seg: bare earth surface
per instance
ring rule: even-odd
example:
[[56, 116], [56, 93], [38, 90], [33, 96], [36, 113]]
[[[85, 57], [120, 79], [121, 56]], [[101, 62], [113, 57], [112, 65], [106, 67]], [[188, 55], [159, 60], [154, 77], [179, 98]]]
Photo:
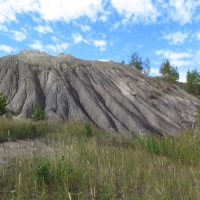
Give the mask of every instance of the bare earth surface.
[[41, 142], [41, 139], [28, 139], [26, 140], [18, 140], [14, 142], [8, 142], [0, 143], [0, 171], [3, 166], [7, 159], [7, 158], [12, 157], [23, 155], [29, 155], [34, 152], [34, 153], [38, 154], [44, 152], [50, 152], [50, 149], [45, 143]]
[[164, 82], [143, 74], [133, 67], [110, 61], [106, 62], [82, 60], [67, 54], [60, 54], [57, 56], [50, 56], [44, 52], [32, 51], [23, 51], [16, 55], [6, 56], [0, 58], [0, 92], [3, 92], [7, 99], [7, 110], [13, 114], [16, 118], [27, 118], [34, 113], [36, 103], [40, 103], [44, 109], [46, 114], [46, 119], [52, 121], [65, 121], [77, 119], [84, 121], [90, 121], [99, 127], [110, 131], [115, 130], [128, 136], [131, 132], [140, 134], [151, 133], [156, 133], [162, 135], [169, 134], [173, 135], [196, 124], [197, 109], [200, 104], [200, 99], [189, 94], [177, 85]]

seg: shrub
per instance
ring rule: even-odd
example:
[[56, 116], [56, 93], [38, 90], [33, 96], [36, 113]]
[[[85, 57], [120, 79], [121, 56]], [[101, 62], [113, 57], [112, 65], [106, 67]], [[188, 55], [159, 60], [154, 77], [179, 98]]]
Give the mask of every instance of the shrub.
[[142, 59], [139, 55], [138, 52], [134, 52], [131, 56], [131, 61], [130, 59], [129, 64], [134, 66], [136, 68], [143, 73], [147, 75], [149, 74], [151, 70], [150, 67], [150, 62], [148, 58], [147, 57], [145, 61], [142, 61]]
[[0, 115], [2, 115], [6, 113], [6, 98], [3, 93], [0, 93]]
[[35, 121], [38, 121], [46, 119], [45, 118], [45, 112], [41, 104], [37, 103], [35, 105], [35, 109], [34, 113], [29, 117], [31, 118]]

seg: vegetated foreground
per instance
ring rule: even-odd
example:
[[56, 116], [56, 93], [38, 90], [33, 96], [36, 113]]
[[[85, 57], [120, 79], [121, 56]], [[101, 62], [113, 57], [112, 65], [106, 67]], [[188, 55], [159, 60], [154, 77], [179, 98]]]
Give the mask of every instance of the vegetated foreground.
[[[11, 199], [33, 199], [38, 200], [61, 199], [103, 199], [160, 199], [200, 199], [200, 172], [199, 168], [200, 164], [200, 138], [199, 133], [190, 130], [175, 137], [167, 137], [163, 138], [151, 136], [140, 139], [133, 135], [133, 139], [128, 139], [122, 136], [117, 136], [102, 130], [96, 128], [90, 124], [85, 124], [79, 121], [62, 124], [48, 124], [41, 122], [36, 123], [24, 121], [10, 121], [0, 120], [0, 135], [1, 141], [6, 140], [14, 140], [28, 136], [30, 137], [39, 136], [42, 132], [42, 141], [46, 147], [46, 151], [31, 151], [23, 155], [13, 157], [7, 152], [6, 161], [0, 172], [0, 199], [4, 200]], [[20, 131], [24, 134], [19, 135]]]

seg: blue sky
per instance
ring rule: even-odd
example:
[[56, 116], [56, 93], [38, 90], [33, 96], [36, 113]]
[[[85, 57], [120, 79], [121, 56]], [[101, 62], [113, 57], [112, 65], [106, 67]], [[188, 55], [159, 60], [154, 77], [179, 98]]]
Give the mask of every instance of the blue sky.
[[158, 75], [160, 65], [165, 59], [169, 59], [173, 66], [177, 66], [180, 74], [180, 81], [185, 81], [186, 74], [188, 70], [196, 69], [200, 71], [200, 0], [0, 0], [0, 57], [17, 53], [25, 49], [32, 49], [42, 51], [52, 55], [56, 55], [62, 52], [82, 59], [91, 60], [110, 60], [128, 63], [131, 54], [136, 51], [144, 60], [148, 57], [151, 64], [151, 75]]

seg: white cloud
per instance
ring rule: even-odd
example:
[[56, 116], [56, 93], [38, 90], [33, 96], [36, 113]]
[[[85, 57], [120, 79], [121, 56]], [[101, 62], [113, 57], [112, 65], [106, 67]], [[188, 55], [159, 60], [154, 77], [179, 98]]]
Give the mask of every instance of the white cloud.
[[197, 32], [196, 35], [197, 39], [200, 40], [200, 32]]
[[57, 37], [53, 36], [50, 38], [55, 42], [59, 42], [59, 39]]
[[154, 76], [158, 76], [159, 74], [159, 69], [157, 68], [151, 68], [151, 70], [150, 74]]
[[98, 61], [105, 62], [109, 62], [111, 60], [105, 59], [98, 59]]
[[26, 39], [27, 32], [26, 29], [23, 28], [21, 32], [20, 31], [16, 31], [12, 30], [11, 32], [13, 35], [12, 36], [14, 40], [18, 41], [22, 41]]
[[0, 23], [15, 21], [17, 21], [17, 17], [16, 16], [17, 14], [30, 13], [38, 13], [43, 20], [48, 21], [59, 21], [59, 20], [67, 22], [77, 19], [80, 17], [85, 16], [91, 19], [92, 20], [94, 20], [98, 17], [96, 16], [98, 12], [102, 12], [103, 8], [102, 7], [102, 0], [83, 0], [85, 1], [77, 0], [68, 0], [62, 1], [64, 0], [58, 0], [54, 1], [52, 0], [8, 0], [4, 1], [0, 0]]
[[156, 22], [157, 18], [159, 15], [157, 8], [155, 8], [151, 1], [152, 0], [122, 0], [111, 0], [111, 2], [112, 6], [116, 9], [118, 13], [125, 16], [125, 18], [124, 22], [128, 23], [126, 22], [130, 20], [131, 20], [135, 23], [137, 23], [141, 21], [147, 23]]
[[0, 25], [0, 31], [7, 32], [8, 32], [8, 28], [6, 26], [2, 25]]
[[60, 53], [67, 49], [69, 46], [69, 44], [65, 42], [56, 43], [55, 45], [51, 44], [45, 45], [43, 45], [41, 41], [37, 40], [34, 43], [29, 45], [32, 49], [36, 50], [49, 52], [54, 54], [55, 53]]
[[107, 41], [103, 40], [93, 40], [93, 44], [95, 47], [99, 47], [101, 51], [105, 51], [106, 49]]
[[49, 26], [40, 26], [42, 25], [36, 27], [33, 29], [41, 33], [46, 34], [48, 32], [53, 32], [52, 28]]
[[157, 53], [155, 54], [160, 55], [167, 59], [172, 60], [178, 60], [186, 58], [190, 58], [191, 56], [191, 54], [184, 52], [180, 53], [176, 53], [172, 51], [166, 50], [160, 50], [155, 52]]
[[0, 45], [0, 50], [5, 52], [8, 53], [13, 52], [11, 51], [16, 51], [16, 48], [11, 47], [3, 44], [4, 45]]
[[197, 51], [195, 56], [195, 60], [197, 64], [200, 64], [200, 50], [198, 51]]
[[54, 53], [60, 53], [67, 49], [69, 46], [69, 44], [67, 43], [58, 43], [60, 44], [53, 45], [49, 45], [45, 46], [45, 48], [46, 50], [51, 52]]
[[72, 0], [64, 0], [66, 1], [60, 0], [53, 1], [45, 0], [40, 0], [39, 3], [39, 8], [40, 6], [39, 12], [43, 19], [46, 20], [52, 21], [61, 20], [68, 22], [83, 16], [85, 16], [93, 20], [94, 19], [96, 18], [96, 14], [100, 11], [102, 10], [102, 0], [83, 0], [85, 1], [76, 0], [70, 1]]
[[174, 45], [181, 44], [185, 41], [189, 34], [190, 33], [183, 33], [179, 31], [175, 32], [173, 32], [169, 34], [166, 34], [162, 37], [165, 39], [166, 39], [170, 41], [170, 44], [176, 44]]
[[179, 74], [179, 82], [186, 82], [186, 76], [188, 69], [187, 69], [182, 68], [178, 70]]
[[38, 11], [39, 5], [38, 0], [8, 0], [4, 1], [0, 1], [0, 23], [15, 21], [17, 21], [16, 16], [16, 14], [19, 14], [31, 12]]
[[181, 22], [179, 23], [182, 25], [183, 25], [189, 22], [191, 22], [194, 16], [198, 6], [200, 5], [200, 1], [198, 0], [170, 0], [169, 3], [170, 7], [168, 9], [169, 14], [171, 18], [175, 21]]
[[113, 31], [117, 30], [120, 25], [120, 23], [119, 22], [115, 22], [111, 28], [108, 30]]
[[[162, 20], [168, 19], [172, 19], [173, 21], [177, 21], [183, 25], [190, 22], [194, 20], [197, 22], [200, 20], [200, 16], [198, 12], [198, 9], [200, 5], [200, 0], [159, 0], [155, 1], [151, 0], [96, 0], [72, 0], [74, 1], [66, 0], [55, 0], [57, 1], [49, 0], [0, 0], [0, 23], [15, 21], [17, 22], [17, 15], [26, 13], [32, 16], [33, 20], [38, 23], [43, 20], [48, 21], [62, 21], [69, 22], [77, 19], [81, 17], [87, 17], [93, 21], [99, 20], [103, 22], [107, 21], [114, 7], [119, 14], [125, 16], [123, 22], [126, 23], [132, 21], [135, 23], [141, 22], [148, 23], [154, 23], [157, 21], [158, 17], [162, 16]], [[107, 3], [110, 2], [110, 5]]]
[[72, 38], [73, 36], [74, 42], [75, 44], [79, 43], [83, 41], [83, 37], [78, 33], [72, 33]]
[[90, 26], [86, 25], [80, 25], [82, 31], [85, 32], [90, 31], [91, 30]]
[[100, 21], [105, 22], [107, 20], [107, 16], [105, 15], [101, 15], [99, 18]]
[[32, 49], [42, 51], [44, 51], [44, 48], [41, 42], [42, 41], [36, 40], [35, 42], [29, 45]]

